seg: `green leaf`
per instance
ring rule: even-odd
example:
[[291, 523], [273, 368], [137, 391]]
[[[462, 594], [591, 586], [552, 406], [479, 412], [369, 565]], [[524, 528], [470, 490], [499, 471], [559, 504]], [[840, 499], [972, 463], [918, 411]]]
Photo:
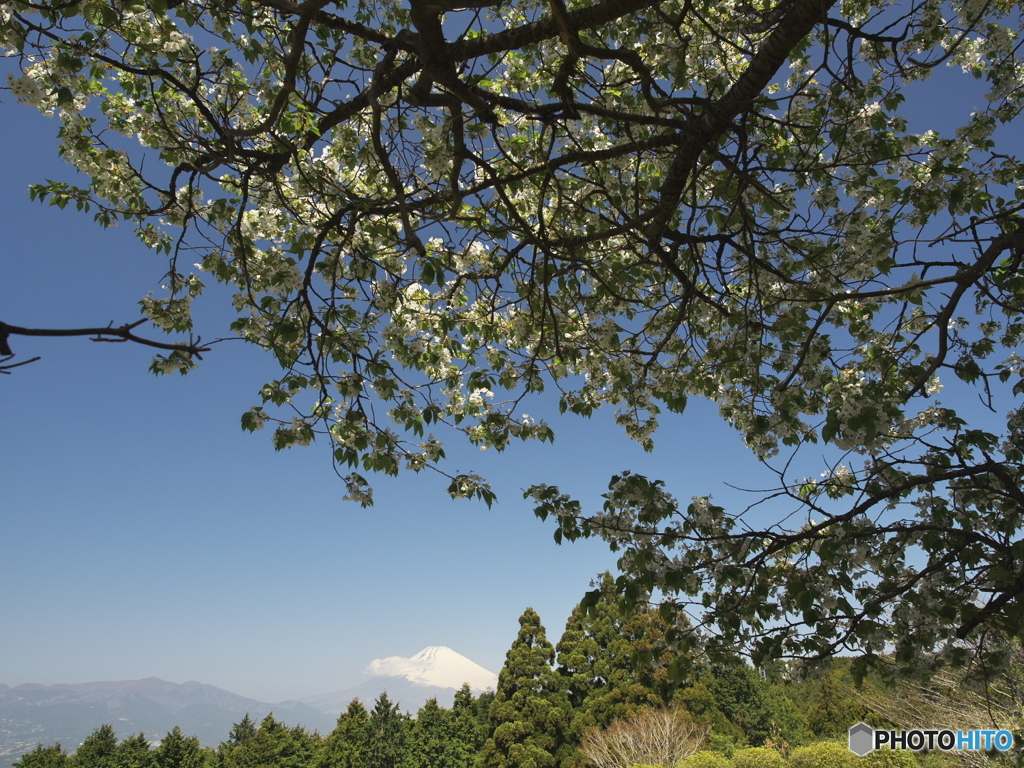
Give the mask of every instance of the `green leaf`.
[[82, 14], [86, 21], [96, 26], [104, 27], [108, 27], [112, 26], [118, 22], [119, 16], [117, 12], [112, 6], [105, 3], [97, 2], [85, 4], [82, 10]]

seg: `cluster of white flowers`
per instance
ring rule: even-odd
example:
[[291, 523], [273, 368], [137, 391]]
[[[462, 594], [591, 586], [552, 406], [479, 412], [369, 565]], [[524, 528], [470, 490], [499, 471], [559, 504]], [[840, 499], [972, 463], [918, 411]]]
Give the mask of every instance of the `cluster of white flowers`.
[[169, 331], [183, 330], [191, 327], [191, 306], [192, 296], [187, 294], [175, 298], [155, 299], [151, 293], [140, 301], [142, 310], [154, 325]]
[[347, 501], [355, 501], [365, 507], [373, 505], [373, 490], [361, 476], [353, 473], [343, 478], [346, 485], [347, 492], [342, 498]]
[[477, 240], [474, 240], [465, 248], [460, 252], [453, 254], [453, 266], [456, 271], [460, 273], [465, 273], [484, 263], [489, 254], [484, 244]]
[[19, 77], [15, 77], [12, 73], [8, 73], [7, 82], [13, 96], [19, 101], [35, 108], [42, 108], [49, 95], [49, 90], [42, 84], [33, 71], [29, 70]]
[[151, 370], [156, 373], [164, 374], [177, 373], [186, 373], [193, 368], [195, 364], [187, 353], [176, 353], [166, 356], [159, 356], [152, 358], [151, 365]]
[[494, 393], [486, 389], [480, 388], [472, 391], [469, 396], [468, 401], [470, 407], [478, 409], [485, 406], [485, 398], [490, 399], [494, 397]]
[[191, 36], [182, 33], [176, 29], [171, 29], [168, 33], [162, 47], [165, 52], [172, 53], [188, 48], [191, 41]]
[[451, 170], [451, 152], [447, 142], [448, 129], [443, 122], [439, 123], [430, 116], [424, 115], [414, 120], [414, 126], [420, 131], [423, 140], [422, 149], [423, 158], [422, 165], [428, 176], [435, 181], [444, 179]]
[[460, 476], [454, 481], [450, 490], [450, 495], [454, 498], [471, 498], [480, 492], [490, 490], [491, 485], [483, 479], [480, 475], [473, 473]]

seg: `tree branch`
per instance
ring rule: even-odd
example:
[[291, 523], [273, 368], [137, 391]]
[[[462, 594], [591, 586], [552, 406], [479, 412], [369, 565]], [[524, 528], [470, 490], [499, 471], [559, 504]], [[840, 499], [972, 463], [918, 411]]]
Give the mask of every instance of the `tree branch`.
[[[11, 348], [8, 339], [10, 335], [33, 336], [94, 336], [93, 341], [120, 342], [129, 341], [154, 348], [185, 353], [198, 359], [202, 359], [202, 353], [209, 351], [209, 346], [202, 346], [199, 337], [194, 342], [184, 343], [162, 342], [138, 336], [131, 331], [146, 322], [145, 318], [135, 322], [117, 327], [66, 329], [50, 329], [28, 328], [11, 325], [0, 321], [0, 355], [9, 357], [15, 354]], [[4, 367], [16, 367], [12, 365]]]

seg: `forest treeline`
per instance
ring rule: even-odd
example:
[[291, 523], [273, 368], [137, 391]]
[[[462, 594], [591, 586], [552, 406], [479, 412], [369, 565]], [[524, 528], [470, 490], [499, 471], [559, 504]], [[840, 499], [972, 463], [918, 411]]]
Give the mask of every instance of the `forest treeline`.
[[325, 735], [278, 721], [271, 713], [258, 724], [247, 715], [217, 748], [205, 747], [176, 727], [157, 743], [140, 733], [119, 741], [112, 725], [99, 726], [71, 755], [59, 745], [39, 746], [14, 764], [16, 768], [586, 768], [842, 768], [859, 765], [881, 768], [934, 768], [985, 762], [993, 757], [975, 753], [925, 755], [889, 750], [858, 759], [846, 747], [847, 728], [860, 721], [884, 728], [1008, 728], [1021, 732], [1020, 680], [1011, 669], [1001, 681], [990, 681], [979, 693], [951, 674], [923, 684], [905, 680], [885, 684], [871, 677], [856, 686], [848, 660], [838, 659], [816, 665], [776, 663], [760, 670], [742, 663], [714, 664], [675, 653], [666, 640], [667, 627], [656, 609], [626, 609], [607, 574], [592, 599], [574, 609], [558, 644], [552, 645], [536, 611], [525, 610], [495, 690], [475, 695], [465, 684], [447, 709], [432, 698], [414, 714], [404, 712], [383, 693], [369, 708], [356, 698], [339, 717], [335, 729]]

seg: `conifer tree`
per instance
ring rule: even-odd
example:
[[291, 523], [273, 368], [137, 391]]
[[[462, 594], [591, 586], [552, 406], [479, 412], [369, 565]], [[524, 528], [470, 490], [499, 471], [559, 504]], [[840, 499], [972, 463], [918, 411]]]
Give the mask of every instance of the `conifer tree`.
[[35, 749], [13, 762], [13, 768], [66, 768], [69, 758], [64, 749], [59, 743], [48, 746], [39, 743]]
[[599, 676], [596, 668], [601, 647], [593, 627], [593, 622], [578, 604], [571, 613], [561, 639], [556, 647], [558, 684], [571, 711], [569, 718], [560, 740], [561, 744], [556, 756], [559, 766], [571, 766], [577, 761], [577, 748], [586, 729], [599, 725], [587, 704], [600, 688], [608, 682]]
[[407, 768], [452, 768], [454, 760], [458, 752], [456, 745], [453, 713], [439, 705], [436, 698], [430, 698], [419, 710], [409, 732], [408, 749], [406, 764]]
[[499, 675], [498, 687], [490, 711], [491, 735], [485, 744], [482, 758], [485, 768], [548, 768], [556, 764], [556, 757], [563, 733], [571, 716], [569, 702], [561, 690], [551, 666], [554, 660], [554, 649], [548, 641], [539, 617], [531, 607], [520, 618], [520, 630], [506, 657], [506, 662]]
[[408, 741], [409, 718], [399, 711], [398, 703], [392, 703], [384, 691], [377, 699], [369, 717], [369, 735], [366, 759], [362, 764], [367, 768], [398, 768], [403, 765], [407, 753]]
[[152, 768], [156, 761], [148, 740], [141, 732], [123, 740], [118, 746], [114, 758], [114, 767], [119, 768]]
[[[464, 683], [455, 696], [451, 712], [452, 720], [453, 750], [450, 756], [452, 768], [472, 768], [485, 741], [487, 732], [486, 721], [481, 722], [478, 716], [478, 708], [479, 700], [474, 698], [468, 683]], [[488, 696], [488, 708], [493, 695], [493, 691], [489, 694], [481, 694], [481, 697]]]
[[558, 756], [560, 765], [569, 766], [577, 762], [576, 749], [584, 733], [590, 728], [608, 726], [613, 720], [627, 717], [643, 707], [660, 707], [669, 703], [678, 684], [669, 673], [670, 664], [677, 659], [668, 649], [665, 640], [665, 626], [657, 612], [646, 607], [646, 599], [627, 603], [618, 595], [611, 574], [605, 573], [598, 588], [585, 599], [587, 606], [582, 603], [574, 608], [557, 648], [559, 681], [573, 711]]
[[676, 692], [673, 698], [673, 705], [687, 710], [697, 723], [708, 725], [711, 729], [711, 743], [713, 747], [726, 747], [746, 743], [742, 729], [731, 721], [719, 707], [712, 689], [715, 683], [713, 675], [704, 669], [699, 675], [695, 675], [688, 685]]
[[[780, 723], [790, 724], [794, 715], [790, 708], [774, 695], [769, 684], [762, 680], [754, 668], [740, 664], [716, 667], [710, 688], [719, 708], [729, 720], [741, 729], [748, 744], [755, 747], [763, 745], [772, 733], [774, 724], [777, 729]], [[776, 711], [779, 706], [787, 707], [785, 712]]]
[[155, 768], [202, 768], [206, 762], [206, 757], [198, 739], [193, 736], [185, 737], [179, 726], [175, 726], [164, 738], [153, 752]]
[[261, 766], [272, 766], [276, 768], [308, 768], [316, 750], [316, 739], [300, 727], [290, 728], [269, 714], [264, 719], [255, 733], [248, 734], [249, 728], [241, 728], [238, 734], [243, 739], [229, 749], [221, 751], [221, 765], [225, 768], [257, 768]]
[[815, 678], [808, 686], [806, 721], [811, 731], [819, 738], [832, 738], [844, 736], [851, 724], [857, 723], [866, 716], [866, 708], [858, 701], [854, 694], [854, 685], [848, 667], [844, 669], [839, 663], [833, 662], [825, 665], [824, 672]]
[[361, 768], [366, 760], [369, 746], [369, 714], [359, 699], [355, 698], [349, 703], [347, 710], [340, 715], [335, 728], [322, 743], [314, 764], [316, 768]]
[[256, 734], [258, 727], [247, 712], [242, 721], [235, 724], [230, 731], [229, 736], [228, 743], [235, 745], [239, 744], [247, 740]]
[[114, 768], [114, 760], [117, 749], [117, 738], [113, 726], [109, 724], [104, 724], [94, 730], [81, 744], [70, 759], [70, 768]]

